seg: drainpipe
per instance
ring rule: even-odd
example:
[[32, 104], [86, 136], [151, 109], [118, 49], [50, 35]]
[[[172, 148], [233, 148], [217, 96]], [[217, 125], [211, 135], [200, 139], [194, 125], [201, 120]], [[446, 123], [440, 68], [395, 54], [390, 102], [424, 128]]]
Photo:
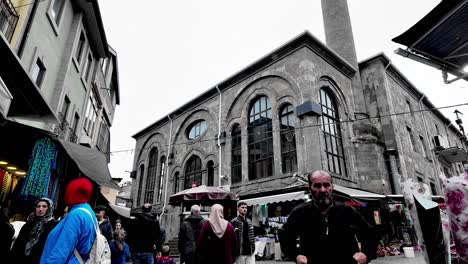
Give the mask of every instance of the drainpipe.
[[218, 157], [218, 184], [219, 188], [221, 186], [222, 170], [222, 158], [221, 139], [221, 125], [222, 105], [222, 95], [220, 90], [219, 89], [217, 85], [216, 87], [217, 92], [218, 90], [219, 96], [219, 107], [218, 126], [218, 142], [217, 140], [218, 148], [218, 152], [219, 150]]
[[173, 120], [169, 115], [167, 116], [171, 123], [170, 124], [170, 130], [168, 142], [168, 152], [167, 157], [165, 163], [166, 163], [165, 170], [165, 175], [166, 179], [165, 184], [165, 191], [164, 204], [160, 218], [160, 220], [165, 213], [165, 212], [167, 205], [167, 194], [169, 178], [168, 172], [169, 172], [169, 161], [171, 154], [171, 150], [172, 150], [171, 146], [171, 142], [173, 125]]
[[41, 0], [35, 0], [31, 10], [30, 17], [29, 15], [28, 21], [26, 25], [25, 30], [20, 42], [17, 55], [18, 55], [19, 58], [21, 58], [28, 38], [37, 9], [39, 2], [43, 1]]

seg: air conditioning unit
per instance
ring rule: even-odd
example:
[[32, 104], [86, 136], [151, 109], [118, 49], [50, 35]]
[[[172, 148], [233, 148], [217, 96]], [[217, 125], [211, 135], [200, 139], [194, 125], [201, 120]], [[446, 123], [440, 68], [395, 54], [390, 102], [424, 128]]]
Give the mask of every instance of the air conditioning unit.
[[433, 139], [435, 148], [438, 149], [445, 149], [449, 147], [448, 145], [448, 141], [447, 140], [444, 136], [440, 135], [435, 135]]

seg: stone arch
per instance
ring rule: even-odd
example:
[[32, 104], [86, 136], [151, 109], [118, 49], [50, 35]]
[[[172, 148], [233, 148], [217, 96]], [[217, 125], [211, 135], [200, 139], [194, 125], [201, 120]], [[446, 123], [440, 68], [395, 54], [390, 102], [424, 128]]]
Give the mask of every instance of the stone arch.
[[140, 162], [143, 157], [145, 157], [145, 153], [146, 153], [152, 148], [154, 144], [158, 144], [158, 149], [162, 146], [166, 144], [167, 140], [165, 133], [159, 131], [154, 133], [146, 139], [141, 148], [137, 156], [137, 163]]
[[337, 104], [338, 109], [343, 109], [339, 112], [346, 114], [350, 113], [349, 109], [351, 109], [346, 98], [346, 97], [341, 89], [335, 81], [331, 77], [327, 76], [321, 76], [319, 79], [318, 85], [318, 89], [315, 96], [319, 96], [319, 93], [320, 89], [325, 88], [332, 92], [332, 93]]
[[208, 123], [208, 127], [213, 126], [217, 126], [217, 117], [213, 114], [211, 113], [209, 109], [202, 107], [201, 107], [193, 111], [192, 111], [192, 112], [184, 118], [180, 125], [177, 128], [174, 134], [174, 142], [178, 142], [183, 140], [188, 140], [183, 137], [184, 134], [187, 128], [191, 123], [195, 121], [204, 118], [197, 118], [194, 116], [203, 116]]

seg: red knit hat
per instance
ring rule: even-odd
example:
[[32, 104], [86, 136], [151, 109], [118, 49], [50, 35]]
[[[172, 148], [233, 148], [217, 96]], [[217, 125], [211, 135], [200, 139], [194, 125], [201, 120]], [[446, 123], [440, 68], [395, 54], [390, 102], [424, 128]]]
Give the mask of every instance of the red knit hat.
[[72, 206], [76, 204], [85, 203], [90, 201], [92, 194], [92, 188], [93, 190], [92, 184], [88, 179], [84, 178], [79, 178], [71, 181], [69, 183], [66, 188], [64, 197], [64, 201], [66, 205], [71, 207]]

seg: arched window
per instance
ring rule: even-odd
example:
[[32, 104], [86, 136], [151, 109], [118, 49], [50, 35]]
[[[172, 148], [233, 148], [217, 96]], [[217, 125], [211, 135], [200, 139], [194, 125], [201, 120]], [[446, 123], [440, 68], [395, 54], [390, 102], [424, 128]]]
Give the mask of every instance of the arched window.
[[166, 160], [165, 156], [162, 156], [160, 162], [160, 172], [158, 188], [158, 195], [157, 200], [159, 203], [162, 199], [163, 189], [164, 182], [165, 168], [166, 163], [165, 165]]
[[248, 148], [249, 170], [249, 180], [267, 177], [273, 175], [273, 149], [272, 126], [272, 116], [271, 103], [268, 97], [263, 96], [258, 98], [252, 105], [249, 112], [248, 133]]
[[207, 164], [207, 186], [214, 186], [214, 165], [213, 161], [209, 161]]
[[177, 171], [174, 175], [174, 194], [175, 194], [179, 191], [179, 187], [180, 173]]
[[283, 106], [280, 112], [280, 132], [281, 148], [282, 170], [283, 173], [296, 172], [297, 170], [297, 162], [295, 130], [295, 122], [294, 109], [291, 104], [286, 104], [288, 105]]
[[198, 156], [194, 155], [188, 160], [185, 170], [184, 187], [184, 189], [192, 188], [192, 184], [196, 184], [196, 186], [200, 186], [202, 181], [202, 173], [201, 160]]
[[208, 124], [207, 121], [203, 120], [199, 120], [194, 122], [188, 127], [187, 132], [187, 138], [191, 140], [199, 138], [207, 129], [208, 128]]
[[141, 164], [139, 172], [140, 172], [139, 175], [140, 178], [139, 179], [138, 189], [137, 193], [136, 202], [135, 204], [138, 206], [142, 205], [141, 204], [141, 198], [143, 187], [144, 170], [144, 166], [145, 165]]
[[325, 149], [328, 167], [329, 171], [343, 176], [347, 176], [346, 167], [343, 148], [341, 131], [340, 127], [339, 118], [339, 114], [337, 105], [333, 95], [331, 92], [325, 89], [320, 89], [320, 102], [322, 110], [322, 129], [325, 140]]
[[231, 177], [232, 183], [234, 183], [241, 182], [242, 178], [242, 167], [241, 144], [242, 142], [241, 129], [239, 124], [235, 124], [232, 129], [231, 136], [232, 140], [231, 153]]
[[158, 153], [158, 148], [154, 148], [150, 150], [149, 160], [148, 173], [146, 181], [145, 194], [145, 203], [149, 203], [152, 204], [153, 202], [153, 198], [154, 194], [155, 184], [157, 176]]

